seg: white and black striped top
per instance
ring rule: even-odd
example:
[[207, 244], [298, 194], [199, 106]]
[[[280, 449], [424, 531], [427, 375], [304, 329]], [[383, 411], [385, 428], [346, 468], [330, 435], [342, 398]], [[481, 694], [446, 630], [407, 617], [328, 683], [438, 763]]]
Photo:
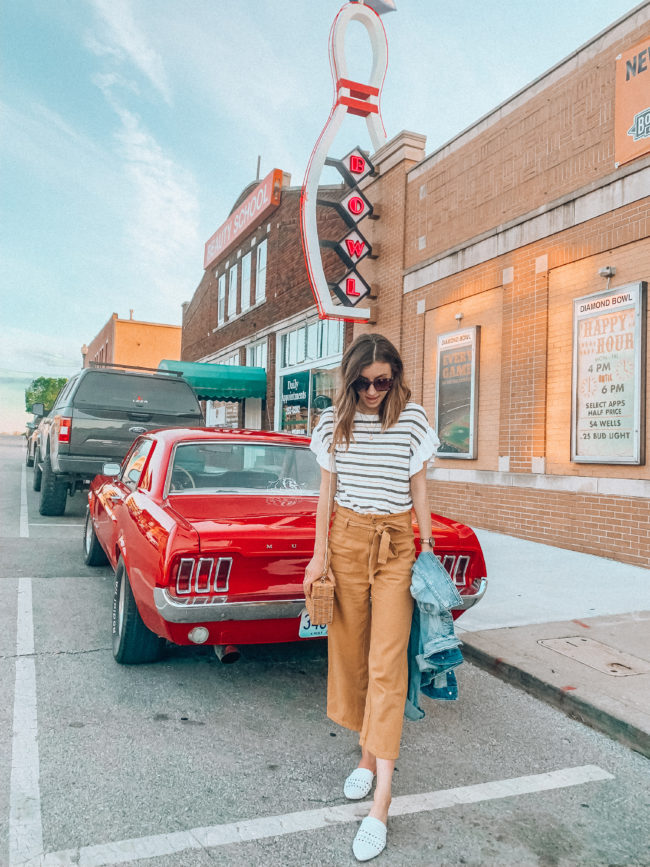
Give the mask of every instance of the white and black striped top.
[[394, 426], [382, 432], [378, 415], [355, 414], [352, 432], [353, 437], [349, 447], [338, 443], [334, 457], [330, 451], [334, 426], [334, 408], [330, 407], [324, 410], [313, 432], [310, 447], [322, 467], [337, 473], [336, 503], [359, 513], [394, 514], [409, 510], [412, 506], [410, 491], [410, 477], [422, 469], [424, 462], [431, 458], [439, 445], [438, 437], [429, 425], [425, 410], [418, 404], [408, 403]]

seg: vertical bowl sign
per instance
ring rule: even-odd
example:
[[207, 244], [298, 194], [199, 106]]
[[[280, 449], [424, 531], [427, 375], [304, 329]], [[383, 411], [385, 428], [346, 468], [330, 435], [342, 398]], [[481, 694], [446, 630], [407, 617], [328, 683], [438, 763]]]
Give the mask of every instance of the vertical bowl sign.
[[[388, 51], [386, 36], [379, 14], [394, 10], [393, 0], [366, 0], [366, 2], [348, 2], [341, 8], [332, 25], [329, 50], [335, 93], [334, 102], [328, 119], [312, 152], [306, 172], [301, 195], [301, 230], [305, 263], [320, 318], [368, 321], [370, 310], [355, 307], [371, 291], [354, 267], [357, 262], [370, 252], [369, 245], [355, 227], [362, 218], [372, 215], [372, 206], [356, 185], [373, 169], [367, 157], [358, 147], [341, 161], [328, 157], [328, 153], [347, 114], [364, 118], [373, 148], [377, 151], [386, 141], [386, 133], [381, 119], [380, 98], [387, 65]], [[362, 23], [368, 35], [372, 52], [372, 64], [368, 82], [360, 82], [348, 78], [344, 44], [347, 29], [353, 20]], [[340, 241], [319, 241], [316, 204], [335, 206], [351, 231]], [[323, 168], [327, 164], [337, 167], [351, 190], [339, 204], [318, 199], [318, 187]], [[341, 282], [329, 284], [324, 272], [320, 244], [334, 248], [350, 269]]]

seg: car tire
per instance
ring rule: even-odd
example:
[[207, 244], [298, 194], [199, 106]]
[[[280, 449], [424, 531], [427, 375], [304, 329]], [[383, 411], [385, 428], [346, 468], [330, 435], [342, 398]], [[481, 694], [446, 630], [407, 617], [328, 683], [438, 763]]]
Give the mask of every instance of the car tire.
[[97, 538], [89, 509], [86, 512], [86, 519], [84, 531], [83, 547], [84, 553], [84, 561], [86, 565], [95, 567], [107, 565], [108, 559]]
[[32, 467], [34, 464], [34, 456], [31, 454], [29, 442], [27, 442], [27, 446], [25, 462], [27, 467]]
[[39, 514], [46, 516], [58, 516], [64, 514], [67, 500], [67, 484], [58, 479], [52, 468], [49, 453], [47, 453], [43, 462], [40, 496]]
[[161, 657], [165, 641], [150, 631], [144, 623], [138, 610], [124, 563], [121, 557], [116, 568], [114, 591], [112, 621], [113, 643], [113, 656], [118, 663], [128, 665], [156, 662]]
[[34, 456], [33, 467], [33, 490], [37, 492], [41, 491], [42, 477], [42, 470], [38, 460], [38, 457], [35, 450]]

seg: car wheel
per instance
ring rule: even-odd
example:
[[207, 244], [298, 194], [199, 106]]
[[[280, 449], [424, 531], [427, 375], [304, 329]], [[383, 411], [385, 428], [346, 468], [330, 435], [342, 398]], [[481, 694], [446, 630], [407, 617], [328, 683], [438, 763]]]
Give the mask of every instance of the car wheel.
[[112, 622], [113, 642], [113, 654], [116, 661], [121, 664], [137, 664], [155, 662], [161, 657], [164, 645], [164, 641], [148, 629], [142, 620], [135, 601], [126, 569], [123, 560], [119, 559], [115, 575]]
[[34, 456], [31, 454], [29, 442], [27, 442], [27, 446], [25, 462], [27, 467], [32, 467], [34, 464]]
[[38, 492], [41, 490], [42, 478], [42, 470], [35, 451], [33, 463], [33, 490]]
[[83, 545], [84, 551], [84, 560], [87, 566], [102, 566], [108, 564], [108, 559], [97, 538], [89, 509], [87, 509], [86, 516]]
[[67, 484], [58, 479], [52, 468], [49, 452], [45, 457], [43, 462], [39, 514], [46, 516], [56, 516], [64, 514], [66, 505], [67, 495]]

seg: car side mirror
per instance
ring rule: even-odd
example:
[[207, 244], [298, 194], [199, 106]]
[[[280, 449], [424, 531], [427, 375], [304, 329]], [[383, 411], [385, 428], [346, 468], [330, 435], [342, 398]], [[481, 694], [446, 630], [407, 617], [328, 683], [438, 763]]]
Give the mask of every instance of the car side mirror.
[[134, 468], [129, 471], [128, 476], [128, 480], [133, 483], [137, 484], [140, 478], [141, 472], [139, 469]]
[[105, 463], [102, 468], [102, 474], [108, 476], [117, 476], [120, 471], [120, 464], [110, 462], [112, 463]]
[[44, 407], [44, 403], [34, 403], [32, 406], [32, 413], [36, 416], [41, 417], [45, 415]]

